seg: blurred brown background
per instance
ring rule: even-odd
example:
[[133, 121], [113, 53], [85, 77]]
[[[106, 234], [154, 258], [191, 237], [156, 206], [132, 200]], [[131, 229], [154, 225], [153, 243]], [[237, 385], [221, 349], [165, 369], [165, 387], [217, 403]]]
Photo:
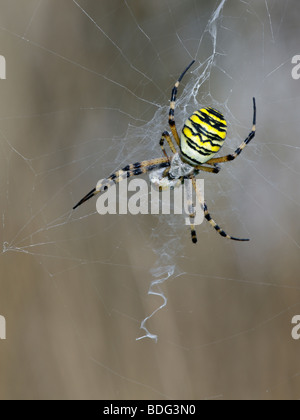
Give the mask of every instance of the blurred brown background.
[[[160, 155], [159, 134], [167, 128], [167, 108], [172, 85], [185, 66], [195, 57], [194, 73], [188, 73], [180, 88], [176, 122], [179, 126], [196, 105], [190, 94], [214, 49], [211, 26], [207, 26], [220, 2], [189, 0], [157, 1], [133, 0], [64, 0], [0, 0], [0, 54], [6, 58], [7, 79], [0, 81], [1, 208], [0, 314], [6, 317], [7, 339], [0, 341], [0, 398], [137, 399], [298, 399], [300, 395], [300, 342], [292, 340], [292, 316], [300, 314], [299, 250], [299, 185], [300, 161], [299, 134], [300, 80], [292, 80], [292, 57], [299, 53], [299, 1], [226, 1], [217, 21], [216, 49], [212, 65], [197, 94], [197, 106], [213, 104], [226, 114], [230, 128], [224, 154], [238, 146], [250, 131], [252, 115], [251, 97], [257, 97], [257, 136], [236, 162], [225, 164], [219, 176], [205, 175], [205, 194], [208, 205], [217, 222], [231, 235], [251, 238], [250, 243], [234, 243], [221, 238], [206, 224], [198, 226], [198, 246], [191, 244], [188, 230], [179, 216], [99, 216], [92, 201], [72, 212], [71, 207], [102, 178], [128, 163]], [[147, 295], [156, 268], [163, 278], [166, 265], [175, 273], [160, 286], [168, 300], [167, 305], [145, 324], [150, 332], [158, 335], [158, 342], [148, 339], [135, 341], [145, 333], [139, 328], [142, 320], [163, 303], [160, 297]]]

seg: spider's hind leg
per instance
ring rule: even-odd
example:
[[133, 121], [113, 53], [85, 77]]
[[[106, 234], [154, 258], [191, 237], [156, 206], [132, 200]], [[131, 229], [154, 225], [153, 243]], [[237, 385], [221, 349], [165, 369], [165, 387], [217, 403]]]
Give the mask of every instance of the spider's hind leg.
[[204, 212], [204, 216], [205, 218], [210, 224], [221, 236], [226, 238], [229, 239], [237, 241], [249, 241], [249, 239], [237, 238], [227, 234], [215, 221], [211, 216], [208, 210], [206, 203], [204, 202], [203, 208]]
[[211, 216], [209, 212], [206, 204], [200, 192], [197, 187], [195, 178], [192, 178], [193, 184], [193, 186], [202, 209], [204, 213], [205, 218], [209, 223], [221, 236], [226, 238], [229, 239], [237, 241], [249, 241], [249, 239], [237, 238], [227, 234], [215, 221]]
[[[192, 241], [195, 245], [197, 242], [197, 236], [195, 228], [195, 219], [196, 215], [195, 210], [195, 206], [193, 202], [193, 194], [192, 185], [188, 184], [185, 189], [186, 196], [187, 206], [191, 236]], [[182, 185], [186, 179], [187, 180], [191, 181], [190, 177], [182, 177]], [[195, 179], [195, 178], [191, 178], [193, 179]]]

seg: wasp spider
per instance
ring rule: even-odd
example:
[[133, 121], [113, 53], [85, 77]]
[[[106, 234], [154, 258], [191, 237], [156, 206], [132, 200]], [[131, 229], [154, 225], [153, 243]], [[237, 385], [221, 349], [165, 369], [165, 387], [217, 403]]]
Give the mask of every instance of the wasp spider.
[[[164, 157], [147, 160], [127, 165], [122, 169], [117, 171], [100, 183], [72, 208], [75, 209], [89, 199], [102, 191], [106, 190], [110, 186], [130, 177], [152, 172], [160, 173], [159, 186], [173, 186], [185, 179], [191, 179], [206, 220], [222, 237], [238, 241], [248, 241], [248, 239], [237, 238], [229, 235], [214, 221], [209, 212], [206, 204], [196, 186], [195, 176], [201, 171], [217, 173], [221, 170], [217, 164], [234, 160], [254, 137], [256, 129], [256, 107], [255, 98], [253, 98], [253, 124], [251, 132], [234, 153], [221, 157], [214, 157], [225, 141], [227, 130], [227, 124], [223, 114], [209, 106], [196, 111], [185, 121], [180, 138], [177, 132], [174, 115], [177, 92], [180, 82], [195, 61], [193, 60], [180, 76], [173, 87], [171, 97], [168, 122], [173, 137], [179, 150], [177, 151], [170, 135], [167, 131], [163, 132], [160, 140], [160, 144]], [[198, 242], [193, 221], [195, 216], [191, 210], [189, 215], [190, 219], [191, 235], [193, 243]], [[170, 158], [167, 153], [164, 146], [166, 140], [172, 153]]]

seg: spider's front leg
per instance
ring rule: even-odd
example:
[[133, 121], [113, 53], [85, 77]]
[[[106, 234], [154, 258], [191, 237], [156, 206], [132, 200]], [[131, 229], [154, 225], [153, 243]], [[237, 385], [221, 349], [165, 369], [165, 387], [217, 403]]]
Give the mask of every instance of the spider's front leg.
[[155, 170], [156, 169], [168, 168], [170, 165], [169, 159], [165, 157], [161, 158], [156, 158], [139, 162], [125, 166], [124, 168], [115, 172], [108, 177], [99, 182], [98, 183], [95, 188], [94, 188], [77, 203], [73, 208], [74, 210], [88, 200], [101, 192], [107, 190], [111, 186], [117, 184], [123, 180], [127, 179], [133, 176], [141, 175]]
[[180, 76], [176, 82], [172, 90], [171, 97], [169, 113], [169, 125], [172, 132], [172, 134], [178, 146], [180, 146], [180, 140], [176, 127], [174, 113], [175, 115], [175, 106], [178, 88], [181, 81], [186, 73], [195, 62], [195, 60], [193, 60], [187, 67]]
[[236, 149], [234, 153], [222, 157], [214, 158], [213, 158], [206, 162], [206, 163], [210, 165], [214, 165], [219, 163], [226, 162], [234, 160], [237, 156], [239, 156], [242, 151], [251, 140], [255, 137], [256, 131], [256, 102], [254, 97], [253, 99], [253, 125], [251, 130], [248, 136], [247, 137], [240, 146]]

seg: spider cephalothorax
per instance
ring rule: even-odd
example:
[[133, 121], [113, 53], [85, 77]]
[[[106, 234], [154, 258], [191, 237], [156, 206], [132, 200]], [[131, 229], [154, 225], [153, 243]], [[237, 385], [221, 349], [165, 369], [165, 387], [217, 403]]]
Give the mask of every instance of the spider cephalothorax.
[[[223, 114], [211, 107], [203, 108], [194, 112], [185, 122], [180, 137], [177, 132], [174, 114], [177, 91], [182, 78], [194, 63], [193, 60], [176, 81], [172, 90], [169, 114], [169, 124], [174, 141], [179, 149], [178, 153], [169, 132], [164, 131], [160, 140], [160, 144], [164, 157], [147, 160], [128, 165], [122, 169], [117, 171], [101, 182], [89, 193], [78, 202], [73, 208], [74, 209], [95, 195], [106, 189], [111, 185], [117, 184], [124, 179], [146, 173], [150, 173], [150, 181], [161, 189], [175, 187], [187, 179], [191, 180], [202, 209], [205, 218], [220, 235], [226, 238], [239, 241], [248, 241], [248, 239], [236, 238], [227, 234], [211, 217], [206, 204], [200, 192], [197, 188], [195, 177], [201, 171], [217, 173], [221, 170], [217, 164], [234, 160], [254, 137], [256, 128], [256, 107], [255, 98], [253, 98], [253, 124], [252, 129], [247, 137], [234, 153], [221, 157], [214, 157], [225, 141], [227, 130], [227, 124]], [[196, 244], [197, 238], [193, 221], [195, 216], [191, 207], [190, 216], [192, 241]], [[170, 158], [167, 153], [164, 146], [166, 140], [172, 153]]]

